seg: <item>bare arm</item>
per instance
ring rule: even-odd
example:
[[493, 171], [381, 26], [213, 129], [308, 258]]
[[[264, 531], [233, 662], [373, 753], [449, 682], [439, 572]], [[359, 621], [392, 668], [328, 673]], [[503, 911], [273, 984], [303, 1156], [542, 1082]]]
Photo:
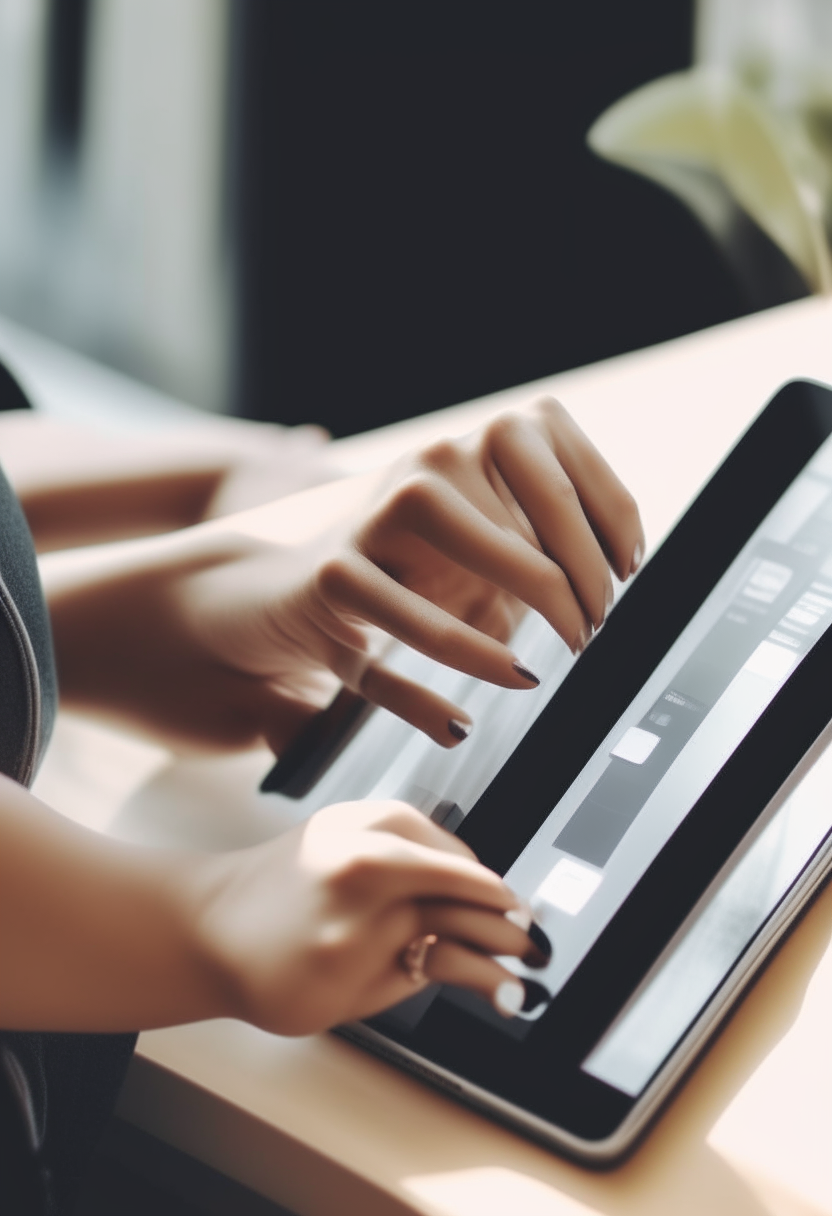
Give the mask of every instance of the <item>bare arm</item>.
[[0, 777], [0, 953], [3, 959], [3, 982], [0, 986], [0, 1025], [18, 1029], [134, 1029], [221, 1011], [224, 1006], [221, 985], [195, 946], [190, 905], [193, 900], [193, 860], [132, 848], [81, 828], [46, 807], [22, 788]]
[[14, 411], [0, 415], [0, 461], [22, 504], [39, 552], [184, 528], [211, 516], [264, 503], [329, 479], [336, 474], [326, 463], [326, 434], [316, 427], [286, 428], [209, 415], [188, 425], [135, 433], [106, 432], [98, 428], [59, 421], [35, 411]]
[[398, 963], [401, 952], [417, 935], [434, 932], [443, 939], [430, 958], [430, 978], [470, 986], [507, 1013], [527, 996], [514, 977], [487, 955], [520, 954], [533, 964], [546, 962], [525, 931], [530, 921], [499, 877], [477, 864], [467, 849], [414, 811], [396, 803], [345, 804], [321, 812], [308, 823], [269, 844], [221, 855], [142, 849], [94, 834], [55, 814], [19, 786], [0, 777], [0, 955], [4, 979], [0, 987], [0, 1026], [7, 1028], [106, 1031], [147, 1028], [216, 1016], [236, 1016], [282, 1034], [308, 1033], [379, 1010], [416, 992], [427, 981], [413, 982]]

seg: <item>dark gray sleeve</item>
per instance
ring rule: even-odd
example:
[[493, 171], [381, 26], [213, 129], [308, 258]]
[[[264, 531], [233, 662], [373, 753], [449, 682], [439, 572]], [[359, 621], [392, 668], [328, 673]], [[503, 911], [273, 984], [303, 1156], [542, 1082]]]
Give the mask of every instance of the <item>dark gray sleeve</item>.
[[[57, 705], [57, 683], [48, 613], [42, 593], [31, 534], [20, 506], [7, 480], [0, 469], [0, 771], [25, 785], [31, 784], [51, 734]], [[29, 408], [29, 402], [13, 375], [0, 362], [0, 409]]]

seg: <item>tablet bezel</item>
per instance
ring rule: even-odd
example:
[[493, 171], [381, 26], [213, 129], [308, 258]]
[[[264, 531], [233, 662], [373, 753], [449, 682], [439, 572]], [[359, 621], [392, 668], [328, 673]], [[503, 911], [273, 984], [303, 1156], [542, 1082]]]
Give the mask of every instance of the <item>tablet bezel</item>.
[[[824, 731], [832, 715], [832, 631], [827, 631], [796, 670], [648, 869], [544, 1015], [520, 1042], [447, 1001], [436, 1000], [411, 1032], [386, 1014], [367, 1022], [374, 1049], [408, 1057], [408, 1065], [453, 1089], [452, 1077], [493, 1098], [494, 1107], [520, 1108], [535, 1122], [556, 1127], [564, 1143], [590, 1146], [609, 1142], [630, 1121], [641, 1096], [629, 1097], [582, 1071], [581, 1064], [717, 874]], [[832, 390], [810, 381], [794, 381], [782, 388], [755, 420], [644, 569], [518, 747], [458, 830], [486, 864], [505, 874], [761, 522], [832, 431]], [[661, 620], [650, 614], [656, 602], [662, 605]]]

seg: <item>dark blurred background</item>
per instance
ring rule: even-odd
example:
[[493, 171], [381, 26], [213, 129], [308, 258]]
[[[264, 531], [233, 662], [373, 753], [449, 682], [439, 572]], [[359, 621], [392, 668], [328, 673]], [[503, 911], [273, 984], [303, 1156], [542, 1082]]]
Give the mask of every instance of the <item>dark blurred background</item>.
[[711, 241], [678, 202], [648, 183], [597, 160], [585, 146], [585, 132], [601, 111], [635, 86], [690, 64], [693, 13], [686, 0], [566, 3], [279, 4], [269, 0], [248, 0], [236, 6], [236, 219], [240, 226], [237, 409], [256, 417], [296, 421], [315, 418], [344, 435], [718, 323], [743, 311], [742, 300]]
[[28, 55], [39, 73], [32, 119], [36, 151], [24, 165], [28, 184], [0, 235], [0, 311], [201, 406], [290, 423], [315, 420], [345, 435], [712, 325], [747, 310], [718, 252], [682, 204], [649, 183], [597, 160], [584, 145], [587, 128], [608, 105], [641, 83], [691, 64], [694, 12], [689, 0], [587, 0], [583, 3], [347, 3], [324, 0], [0, 0], [0, 75], [16, 8], [18, 89], [22, 89], [20, 13], [29, 9]]

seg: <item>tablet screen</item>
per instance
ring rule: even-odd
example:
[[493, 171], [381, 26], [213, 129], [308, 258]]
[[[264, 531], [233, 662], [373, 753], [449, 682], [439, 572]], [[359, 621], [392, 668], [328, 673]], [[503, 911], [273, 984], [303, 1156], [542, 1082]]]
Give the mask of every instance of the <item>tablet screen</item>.
[[548, 970], [540, 977], [552, 993], [559, 991], [647, 869], [789, 677], [832, 621], [832, 439], [827, 441], [763, 521], [577, 777], [506, 874], [509, 885], [529, 901], [558, 950]]
[[[778, 500], [614, 725], [506, 873], [506, 881], [531, 907], [557, 949], [546, 971], [527, 972], [556, 995], [576, 969], [645, 872], [791, 674], [832, 621], [832, 442], [829, 438]], [[499, 1026], [486, 1006], [460, 993], [450, 997]], [[545, 1012], [545, 1007], [502, 1025], [508, 1034], [522, 1033], [516, 1021], [534, 1021]], [[503, 959], [508, 968], [524, 974], [517, 960]]]

